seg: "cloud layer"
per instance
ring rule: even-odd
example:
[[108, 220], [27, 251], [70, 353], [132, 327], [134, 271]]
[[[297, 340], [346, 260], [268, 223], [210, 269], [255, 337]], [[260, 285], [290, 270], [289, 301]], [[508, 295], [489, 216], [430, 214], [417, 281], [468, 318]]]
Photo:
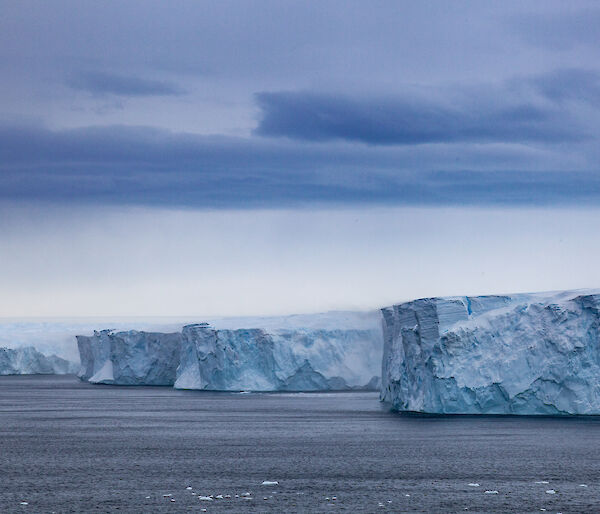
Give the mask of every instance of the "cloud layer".
[[309, 93], [258, 93], [257, 98], [263, 114], [257, 133], [266, 136], [282, 136], [313, 141], [324, 141], [339, 139], [375, 144], [394, 144], [411, 145], [428, 143], [489, 142], [519, 143], [542, 142], [547, 143], [582, 140], [587, 136], [577, 125], [568, 112], [524, 102], [508, 102], [500, 95], [496, 98], [477, 98], [466, 101], [452, 102], [439, 102], [412, 97], [351, 99], [338, 96]]
[[93, 72], [88, 71], [78, 73], [71, 77], [67, 82], [70, 87], [97, 95], [111, 94], [121, 96], [175, 96], [183, 94], [183, 90], [170, 83], [163, 81], [151, 80], [134, 76], [116, 74], [99, 71]]
[[226, 2], [179, 2], [168, 9], [154, 1], [87, 5], [84, 10], [74, 0], [59, 0], [30, 9], [24, 1], [5, 7], [0, 26], [0, 200], [216, 207], [377, 204], [559, 204], [597, 203], [600, 154], [600, 77], [597, 5], [582, 0], [568, 3], [550, 0], [534, 11], [517, 0], [494, 5], [468, 0], [445, 4], [380, 2], [372, 9], [357, 1], [306, 2], [265, 0], [233, 6]]
[[438, 145], [399, 146], [383, 148], [351, 144], [326, 145], [255, 138], [234, 138], [172, 133], [151, 128], [114, 126], [58, 131], [35, 127], [4, 126], [0, 130], [0, 148], [3, 158], [0, 168], [0, 196], [2, 200], [187, 206], [200, 208], [277, 206], [320, 204], [365, 204], [408, 205], [594, 203], [600, 200], [600, 174], [587, 166], [570, 167], [576, 162], [548, 150], [536, 152], [520, 146]]

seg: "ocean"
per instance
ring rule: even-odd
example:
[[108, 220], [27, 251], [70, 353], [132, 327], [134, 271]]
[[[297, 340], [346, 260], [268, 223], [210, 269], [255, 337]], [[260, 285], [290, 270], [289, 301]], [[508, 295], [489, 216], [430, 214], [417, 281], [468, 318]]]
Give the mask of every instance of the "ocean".
[[97, 386], [81, 382], [75, 376], [0, 376], [0, 513], [151, 512], [325, 512], [538, 512], [600, 512], [600, 417], [562, 417], [422, 416], [393, 413], [380, 403], [376, 392], [239, 394], [176, 390], [166, 387]]

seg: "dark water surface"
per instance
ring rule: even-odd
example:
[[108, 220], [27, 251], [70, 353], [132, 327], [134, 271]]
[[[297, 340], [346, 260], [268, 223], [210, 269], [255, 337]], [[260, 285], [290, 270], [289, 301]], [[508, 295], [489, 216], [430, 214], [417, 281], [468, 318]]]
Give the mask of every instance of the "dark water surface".
[[[79, 382], [75, 377], [0, 377], [0, 512], [202, 512], [306, 512], [510, 512], [600, 512], [600, 418], [420, 417], [390, 413], [380, 404], [376, 393], [272, 394], [232, 394], [176, 391], [170, 388], [93, 386]], [[201, 495], [231, 495], [230, 499], [200, 501], [186, 487]], [[261, 486], [263, 480], [278, 481], [276, 486]], [[252, 499], [243, 499], [241, 495], [250, 491]], [[172, 494], [173, 502], [163, 494]]]

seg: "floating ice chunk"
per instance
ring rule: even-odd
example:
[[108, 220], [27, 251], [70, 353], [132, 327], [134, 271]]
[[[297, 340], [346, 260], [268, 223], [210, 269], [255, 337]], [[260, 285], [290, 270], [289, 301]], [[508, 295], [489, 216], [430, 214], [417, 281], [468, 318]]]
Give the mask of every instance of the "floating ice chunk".
[[25, 506], [28, 505], [28, 502], [24, 501], [20, 502], [20, 506], [21, 505]]
[[203, 501], [213, 501], [213, 498], [210, 496], [200, 496], [199, 494], [198, 499], [198, 500]]
[[187, 489], [185, 490], [190, 490], [191, 492], [192, 488], [193, 487], [189, 486], [185, 488]]
[[219, 499], [223, 499], [223, 495], [219, 495], [221, 494], [218, 495], [214, 498]]
[[498, 494], [498, 491], [496, 490], [487, 490], [483, 493], [486, 494]]
[[205, 508], [203, 508], [202, 507], [201, 512], [207, 512], [207, 509]]
[[469, 483], [468, 486], [473, 487], [478, 487], [481, 485], [478, 483]]
[[579, 487], [587, 488], [588, 486], [585, 484], [579, 484]]
[[539, 484], [547, 484], [550, 482], [546, 481], [537, 481], [534, 483]]
[[410, 494], [405, 494], [405, 497], [410, 497]]
[[251, 496], [251, 493], [250, 492], [246, 492], [241, 495], [243, 497], [247, 497]]
[[150, 499], [151, 497], [150, 496], [146, 496], [145, 499]]
[[278, 481], [263, 481], [261, 485], [266, 486], [271, 486], [278, 485]]
[[172, 497], [172, 494], [163, 494], [163, 498], [167, 498]]
[[550, 489], [545, 491], [547, 495], [548, 494], [556, 494], [556, 491], [554, 489]]
[[384, 504], [381, 502], [379, 502], [378, 505], [380, 507], [384, 507]]

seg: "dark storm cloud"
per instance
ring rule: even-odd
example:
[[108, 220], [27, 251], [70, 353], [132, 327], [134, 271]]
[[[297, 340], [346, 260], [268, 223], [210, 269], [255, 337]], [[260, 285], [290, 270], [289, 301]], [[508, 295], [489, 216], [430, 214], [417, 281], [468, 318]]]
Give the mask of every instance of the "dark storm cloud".
[[[76, 0], [31, 3], [27, 0], [7, 4], [0, 18], [0, 119], [7, 122], [0, 127], [0, 198], [30, 200], [210, 206], [290, 205], [312, 203], [481, 204], [597, 202], [600, 120], [598, 43], [599, 9], [589, 2], [546, 1], [536, 8], [517, 0], [495, 4], [466, 0], [451, 2], [392, 2], [331, 1], [177, 2], [142, 1], [82, 3]], [[21, 122], [34, 119], [40, 124], [24, 126]]]
[[68, 79], [67, 84], [72, 88], [89, 92], [96, 95], [112, 94], [122, 96], [163, 96], [182, 95], [184, 91], [174, 85], [167, 82], [146, 79], [134, 76], [129, 76], [103, 72], [81, 72], [74, 75]]
[[485, 105], [447, 105], [408, 98], [388, 99], [354, 99], [310, 93], [285, 92], [281, 93], [262, 93], [257, 96], [262, 112], [262, 118], [256, 133], [267, 136], [282, 136], [312, 141], [325, 141], [335, 139], [343, 139], [373, 144], [405, 144], [472, 142], [550, 142], [579, 140], [584, 137], [567, 114], [526, 104], [502, 105], [502, 101]]
[[[462, 146], [458, 152], [471, 169], [461, 167], [460, 161], [452, 165], [454, 150], [429, 147], [416, 154], [403, 148], [379, 149], [364, 146], [303, 144], [264, 140], [179, 134], [143, 127], [100, 127], [56, 132], [38, 127], [5, 127], [0, 130], [0, 196], [3, 200], [182, 206], [202, 208], [234, 207], [239, 208], [325, 204], [369, 204], [406, 205], [596, 203], [600, 200], [600, 174], [593, 171], [540, 171], [527, 164], [527, 159], [516, 150], [515, 158], [522, 168], [498, 171], [506, 162], [507, 149], [497, 153]], [[447, 171], [439, 171], [443, 164]]]

